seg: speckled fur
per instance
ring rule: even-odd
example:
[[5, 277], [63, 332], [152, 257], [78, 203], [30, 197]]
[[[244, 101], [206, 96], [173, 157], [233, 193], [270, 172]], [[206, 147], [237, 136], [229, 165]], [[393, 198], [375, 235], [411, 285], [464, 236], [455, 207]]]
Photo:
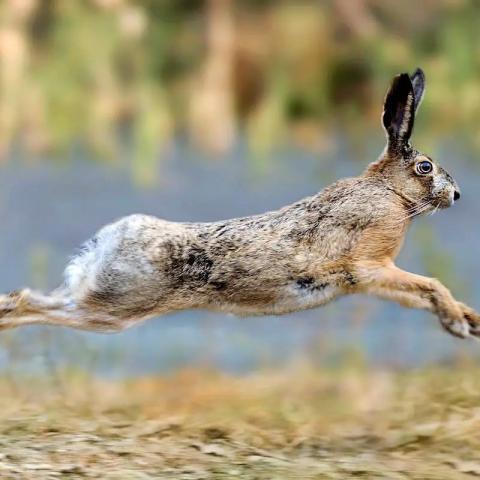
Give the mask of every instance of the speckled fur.
[[64, 325], [86, 330], [118, 331], [151, 317], [182, 309], [206, 309], [244, 315], [281, 314], [319, 306], [342, 294], [367, 293], [394, 300], [406, 306], [427, 309], [436, 314], [447, 331], [461, 337], [480, 334], [480, 316], [470, 308], [456, 301], [439, 281], [401, 271], [394, 264], [411, 219], [425, 212], [450, 206], [458, 187], [449, 174], [433, 161], [433, 173], [426, 175], [417, 174], [416, 165], [428, 158], [409, 144], [415, 113], [423, 96], [424, 74], [419, 68], [413, 75], [401, 74], [394, 79], [385, 100], [383, 122], [388, 142], [384, 153], [359, 177], [340, 180], [319, 193], [276, 211], [254, 216], [211, 223], [175, 223], [144, 215], [131, 215], [103, 228], [88, 242], [66, 268], [64, 285], [48, 296], [26, 290], [0, 297], [0, 327], [6, 328], [33, 323]]

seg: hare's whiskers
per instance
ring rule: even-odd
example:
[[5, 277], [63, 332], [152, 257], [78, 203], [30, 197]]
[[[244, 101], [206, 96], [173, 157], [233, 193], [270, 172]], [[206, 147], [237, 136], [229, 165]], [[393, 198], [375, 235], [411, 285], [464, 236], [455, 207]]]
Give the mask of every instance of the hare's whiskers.
[[440, 206], [440, 202], [439, 202], [434, 209], [429, 215], [431, 216], [435, 214], [438, 210]]
[[408, 208], [406, 210], [407, 213], [411, 211], [415, 211], [416, 210], [420, 207], [422, 207], [430, 203], [429, 199], [423, 198], [419, 200], [419, 202]]
[[415, 206], [415, 208], [410, 211], [407, 208], [407, 215], [402, 218], [396, 223], [397, 225], [403, 223], [409, 219], [421, 214], [422, 213], [428, 210], [431, 206], [430, 202], [426, 201], [423, 203]]

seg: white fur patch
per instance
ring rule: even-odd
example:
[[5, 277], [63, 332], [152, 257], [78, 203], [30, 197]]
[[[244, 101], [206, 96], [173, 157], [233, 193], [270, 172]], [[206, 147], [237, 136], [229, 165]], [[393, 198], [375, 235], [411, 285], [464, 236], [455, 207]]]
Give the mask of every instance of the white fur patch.
[[298, 285], [294, 284], [287, 287], [284, 292], [282, 300], [276, 303], [274, 307], [274, 313], [279, 314], [286, 313], [299, 310], [303, 310], [317, 307], [325, 304], [332, 300], [342, 292], [336, 287], [328, 285], [323, 288], [311, 290], [298, 288]]

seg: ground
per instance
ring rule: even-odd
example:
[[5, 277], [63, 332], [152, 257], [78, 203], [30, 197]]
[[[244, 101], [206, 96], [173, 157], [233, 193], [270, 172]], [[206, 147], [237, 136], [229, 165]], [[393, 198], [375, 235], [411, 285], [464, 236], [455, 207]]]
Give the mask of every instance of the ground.
[[171, 376], [122, 381], [93, 380], [70, 372], [42, 380], [5, 376], [0, 386], [0, 479], [79, 479], [84, 478], [121, 479], [344, 479], [352, 478], [387, 479], [471, 479], [480, 476], [480, 368], [468, 364], [400, 372], [345, 367], [328, 369], [299, 366], [238, 377], [206, 371], [186, 371]]

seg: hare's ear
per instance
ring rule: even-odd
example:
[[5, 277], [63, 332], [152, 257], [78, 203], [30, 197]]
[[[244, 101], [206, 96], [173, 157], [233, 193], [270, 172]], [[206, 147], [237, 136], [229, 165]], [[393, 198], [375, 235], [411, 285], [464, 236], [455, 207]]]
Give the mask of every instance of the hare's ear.
[[397, 150], [408, 143], [413, 129], [415, 109], [415, 97], [412, 83], [408, 74], [402, 73], [394, 78], [385, 99], [382, 120], [387, 136], [389, 149]]
[[416, 114], [418, 108], [422, 101], [424, 95], [425, 87], [425, 75], [422, 69], [417, 68], [414, 73], [409, 77], [412, 83], [414, 94], [414, 110]]

